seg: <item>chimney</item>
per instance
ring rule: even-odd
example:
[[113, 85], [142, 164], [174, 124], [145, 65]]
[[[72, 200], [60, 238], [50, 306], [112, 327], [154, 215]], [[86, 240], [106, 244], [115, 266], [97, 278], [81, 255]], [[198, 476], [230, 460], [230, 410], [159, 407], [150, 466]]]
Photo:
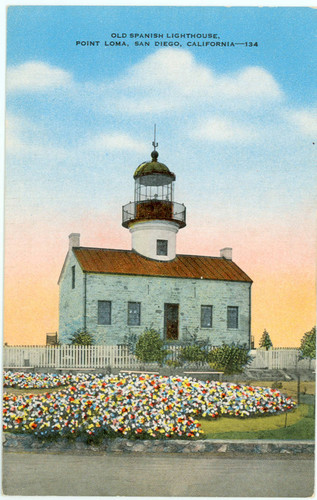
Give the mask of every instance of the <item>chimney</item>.
[[220, 257], [222, 257], [228, 260], [232, 260], [232, 248], [227, 247], [220, 250]]
[[80, 245], [80, 234], [78, 233], [71, 233], [69, 236], [69, 250], [70, 250], [74, 247], [79, 247]]

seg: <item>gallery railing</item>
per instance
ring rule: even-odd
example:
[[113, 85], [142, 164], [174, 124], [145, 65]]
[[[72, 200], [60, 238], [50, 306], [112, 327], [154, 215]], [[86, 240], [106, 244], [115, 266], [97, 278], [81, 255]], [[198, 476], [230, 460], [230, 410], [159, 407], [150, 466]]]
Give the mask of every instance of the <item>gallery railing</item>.
[[131, 222], [141, 220], [165, 220], [174, 221], [178, 223], [180, 227], [184, 227], [186, 224], [186, 209], [185, 205], [180, 203], [162, 200], [143, 200], [145, 201], [131, 202], [122, 207], [122, 225], [127, 228]]

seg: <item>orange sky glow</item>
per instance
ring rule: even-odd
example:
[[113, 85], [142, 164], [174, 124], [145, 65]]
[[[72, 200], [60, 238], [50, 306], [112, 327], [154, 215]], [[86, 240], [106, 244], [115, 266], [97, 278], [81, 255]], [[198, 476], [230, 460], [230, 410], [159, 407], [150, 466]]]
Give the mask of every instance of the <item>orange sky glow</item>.
[[[22, 241], [20, 230], [8, 231], [6, 254], [5, 287], [4, 291], [5, 305], [4, 318], [5, 324], [4, 341], [11, 345], [40, 345], [46, 343], [46, 333], [58, 331], [58, 277], [67, 251], [68, 235], [71, 231], [71, 227], [61, 226], [57, 232], [50, 232], [43, 222], [43, 226], [31, 227], [24, 227]], [[253, 279], [252, 292], [252, 331], [256, 347], [265, 328], [269, 333], [275, 347], [296, 347], [305, 332], [310, 330], [315, 323], [315, 299], [314, 258], [312, 247], [306, 247], [306, 253], [301, 251], [302, 260], [294, 259], [294, 252], [298, 255], [296, 250], [284, 252], [278, 250], [278, 245], [272, 245], [269, 252], [265, 245], [261, 246], [254, 239], [242, 240], [237, 236], [229, 241], [233, 248], [233, 260]], [[85, 222], [80, 220], [81, 244], [84, 246], [112, 248], [130, 248], [130, 236], [128, 231], [121, 228], [120, 221], [102, 217], [98, 213], [99, 223], [92, 224], [88, 217]], [[186, 234], [179, 233], [178, 252], [183, 253], [219, 256], [218, 248], [222, 248], [228, 239], [221, 228], [217, 232], [211, 231], [207, 235], [203, 227], [199, 240], [192, 237], [195, 231], [188, 229]]]

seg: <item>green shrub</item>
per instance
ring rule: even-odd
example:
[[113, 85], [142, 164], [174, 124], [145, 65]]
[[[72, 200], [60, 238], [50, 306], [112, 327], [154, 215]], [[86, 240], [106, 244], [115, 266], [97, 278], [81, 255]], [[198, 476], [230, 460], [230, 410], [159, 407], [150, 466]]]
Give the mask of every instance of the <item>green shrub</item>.
[[226, 374], [230, 374], [239, 373], [243, 372], [243, 370], [253, 359], [245, 345], [243, 346], [233, 343], [229, 345], [223, 343], [222, 346], [215, 348], [208, 353], [208, 360], [210, 367], [217, 370], [222, 371]]
[[180, 359], [183, 361], [193, 362], [197, 363], [207, 361], [207, 352], [202, 348], [198, 345], [189, 345], [181, 348], [180, 355]]
[[161, 338], [159, 333], [155, 330], [151, 328], [144, 331], [139, 337], [136, 344], [135, 350], [135, 354], [138, 359], [143, 362], [157, 362], [162, 364], [169, 352], [167, 349], [164, 349], [164, 342]]
[[273, 382], [273, 383], [271, 387], [274, 389], [282, 389], [283, 387], [283, 383], [280, 381], [277, 381]]
[[179, 359], [175, 360], [170, 359], [168, 360], [167, 360], [165, 364], [171, 368], [177, 368], [181, 366], [182, 366], [182, 362]]
[[94, 339], [92, 334], [88, 333], [86, 329], [79, 329], [72, 335], [70, 339], [70, 343], [73, 345], [90, 345], [94, 344]]
[[208, 353], [209, 339], [207, 338], [199, 338], [197, 333], [198, 329], [197, 327], [192, 333], [187, 327], [183, 342], [183, 346], [182, 346], [180, 351], [179, 358], [182, 362], [201, 363], [206, 362]]

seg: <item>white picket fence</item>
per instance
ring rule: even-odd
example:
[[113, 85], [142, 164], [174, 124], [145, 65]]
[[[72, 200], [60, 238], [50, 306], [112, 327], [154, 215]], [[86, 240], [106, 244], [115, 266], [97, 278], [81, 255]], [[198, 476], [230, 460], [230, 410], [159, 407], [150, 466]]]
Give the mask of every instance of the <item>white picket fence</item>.
[[[137, 369], [144, 369], [144, 363], [141, 363], [135, 356], [130, 354], [128, 348], [123, 345], [108, 346], [104, 345], [86, 346], [60, 345], [62, 346], [31, 346], [3, 347], [3, 365], [4, 369], [25, 368], [81, 369], [84, 370], [95, 369], [104, 369], [108, 367], [114, 368]], [[254, 358], [249, 368], [255, 369], [259, 368], [278, 369], [294, 369], [298, 368], [315, 369], [315, 359], [311, 363], [308, 359], [302, 360], [298, 360], [298, 349], [274, 349], [267, 351], [257, 349], [250, 352]], [[170, 351], [169, 359], [177, 359], [180, 346], [167, 346]], [[158, 365], [156, 363], [146, 364], [147, 368], [157, 369]]]
[[294, 348], [295, 349], [287, 348], [282, 348], [278, 349], [271, 349], [267, 351], [260, 349], [251, 350], [250, 354], [254, 357], [253, 361], [249, 366], [249, 368], [254, 369], [258, 368], [279, 369], [315, 369], [315, 360], [310, 361], [309, 359], [299, 359], [299, 350]]
[[[139, 369], [145, 366], [135, 356], [130, 354], [127, 346], [123, 345], [108, 346], [104, 345], [81, 346], [69, 345], [63, 345], [59, 346], [14, 347], [3, 347], [3, 368], [24, 368], [28, 367], [35, 368], [74, 369], [94, 369], [111, 367], [112, 368]], [[180, 346], [169, 346], [170, 353], [169, 359], [176, 359]], [[157, 368], [157, 363], [147, 363], [148, 368]]]

